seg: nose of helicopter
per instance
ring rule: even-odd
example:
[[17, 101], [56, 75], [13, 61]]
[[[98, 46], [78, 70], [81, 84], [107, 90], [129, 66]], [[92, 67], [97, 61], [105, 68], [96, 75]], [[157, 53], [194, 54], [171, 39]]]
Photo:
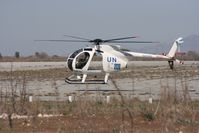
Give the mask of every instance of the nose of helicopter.
[[74, 59], [68, 58], [66, 62], [66, 69], [70, 69], [72, 72], [73, 70], [72, 64], [73, 60]]
[[68, 61], [66, 61], [65, 64], [65, 68], [68, 69], [69, 69], [68, 66]]

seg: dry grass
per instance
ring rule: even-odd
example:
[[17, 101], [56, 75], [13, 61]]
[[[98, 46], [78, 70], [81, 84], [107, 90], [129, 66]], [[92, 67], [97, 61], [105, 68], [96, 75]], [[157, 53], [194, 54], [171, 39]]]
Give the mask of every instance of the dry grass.
[[[184, 103], [174, 103], [170, 100], [169, 102], [165, 102], [166, 99], [162, 99], [157, 114], [154, 114], [155, 110], [157, 109], [158, 101], [153, 102], [153, 104], [149, 104], [148, 102], [143, 102], [136, 99], [129, 100], [125, 99], [125, 107], [120, 103], [121, 101], [117, 99], [113, 99], [109, 104], [101, 101], [86, 101], [80, 100], [72, 103], [66, 102], [46, 102], [36, 101], [32, 103], [27, 102], [24, 106], [28, 116], [34, 116], [27, 119], [16, 119], [12, 120], [12, 129], [9, 128], [7, 120], [0, 120], [0, 132], [7, 132], [11, 130], [18, 132], [29, 132], [33, 130], [37, 132], [55, 132], [59, 131], [66, 132], [116, 132], [157, 132], [177, 132], [181, 131], [186, 132], [193, 132], [199, 130], [199, 114], [198, 110], [199, 106], [198, 101], [191, 102], [190, 104], [186, 105], [186, 107]], [[38, 118], [36, 115], [40, 113], [45, 114], [62, 114], [65, 115], [61, 117], [45, 118]], [[133, 114], [133, 118], [129, 117], [128, 111], [124, 111], [126, 107]], [[131, 124], [133, 119], [133, 125]], [[7, 102], [7, 107], [9, 104]]]
[[[193, 79], [193, 77], [198, 77], [198, 68], [183, 67], [173, 71], [166, 69], [159, 69], [135, 68], [130, 72], [116, 73], [111, 76], [113, 80], [117, 78], [132, 78], [132, 82], [134, 78], [145, 77], [145, 79], [158, 79], [172, 77], [175, 85], [177, 79], [181, 79], [182, 83], [181, 83], [183, 90], [183, 95], [178, 95], [177, 88], [172, 88], [168, 85], [161, 85], [161, 92], [160, 99], [155, 101], [151, 104], [146, 101], [141, 101], [137, 99], [124, 97], [116, 83], [115, 87], [118, 91], [120, 98], [112, 98], [110, 104], [101, 99], [91, 100], [86, 100], [88, 94], [84, 92], [84, 95], [79, 96], [77, 100], [71, 103], [67, 101], [44, 101], [36, 100], [33, 102], [28, 102], [27, 87], [26, 85], [27, 81], [36, 79], [38, 80], [51, 79], [53, 85], [56, 91], [51, 94], [57, 94], [57, 88], [56, 80], [61, 79], [70, 74], [70, 72], [65, 73], [66, 69], [56, 69], [42, 70], [28, 71], [0, 72], [1, 80], [9, 80], [11, 85], [7, 87], [13, 91], [4, 92], [4, 96], [0, 102], [0, 113], [6, 113], [10, 116], [6, 120], [0, 119], [0, 132], [56, 132], [117, 132], [158, 132], [177, 132], [181, 131], [186, 132], [199, 132], [199, 102], [192, 100], [187, 91], [187, 86], [189, 79]], [[48, 118], [39, 118], [38, 114], [62, 114], [65, 116]], [[25, 119], [10, 119], [13, 113], [24, 115], [28, 115], [29, 117]], [[21, 86], [19, 95], [16, 92], [16, 83]], [[132, 84], [132, 89], [134, 88], [134, 84]]]

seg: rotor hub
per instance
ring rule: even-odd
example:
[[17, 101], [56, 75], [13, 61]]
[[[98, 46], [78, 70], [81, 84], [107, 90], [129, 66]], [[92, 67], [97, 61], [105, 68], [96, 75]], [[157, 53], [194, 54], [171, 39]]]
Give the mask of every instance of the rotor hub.
[[95, 39], [90, 41], [92, 44], [92, 41], [95, 45], [99, 45], [104, 42], [102, 39]]

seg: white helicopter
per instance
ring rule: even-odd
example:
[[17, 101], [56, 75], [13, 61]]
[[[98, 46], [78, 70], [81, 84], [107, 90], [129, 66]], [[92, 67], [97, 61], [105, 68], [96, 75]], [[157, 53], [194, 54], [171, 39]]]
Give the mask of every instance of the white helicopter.
[[[180, 44], [184, 43], [183, 42], [181, 37], [174, 41], [174, 42], [168, 54], [164, 55], [152, 54], [140, 53], [136, 52], [124, 51], [120, 49], [120, 46], [116, 45], [109, 45], [108, 43], [140, 43], [156, 43], [158, 42], [146, 41], [120, 41], [123, 40], [132, 38], [136, 38], [136, 36], [134, 37], [129, 37], [110, 39], [107, 40], [97, 39], [92, 40], [84, 38], [73, 36], [64, 35], [75, 39], [77, 40], [38, 40], [41, 41], [45, 41], [72, 42], [88, 42], [93, 44], [95, 46], [91, 47], [86, 47], [82, 49], [80, 49], [69, 55], [69, 56], [66, 63], [68, 68], [72, 71], [74, 75], [70, 75], [72, 76], [66, 78], [65, 81], [66, 82], [70, 84], [104, 84], [108, 83], [108, 78], [110, 73], [117, 71], [119, 71], [128, 67], [128, 60], [127, 56], [139, 57], [148, 58], [162, 59], [169, 62], [170, 69], [174, 69], [174, 62], [178, 63], [183, 64], [183, 62], [175, 58], [176, 53]], [[90, 65], [92, 60], [94, 56], [96, 56], [98, 55], [102, 56], [102, 70], [95, 70], [91, 69]], [[105, 73], [105, 76], [103, 80], [86, 80], [87, 76], [90, 74], [98, 74], [100, 73]]]

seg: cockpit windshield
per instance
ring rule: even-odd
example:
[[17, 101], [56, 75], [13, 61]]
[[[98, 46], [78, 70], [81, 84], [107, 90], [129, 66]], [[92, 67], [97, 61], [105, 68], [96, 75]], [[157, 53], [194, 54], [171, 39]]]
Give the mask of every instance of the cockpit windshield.
[[80, 49], [74, 52], [74, 53], [70, 55], [67, 61], [68, 67], [71, 71], [73, 71], [73, 67], [72, 65], [75, 60], [75, 68], [78, 69], [82, 69], [87, 63], [90, 57], [90, 54], [87, 52], [83, 51], [83, 49]]
[[74, 53], [70, 55], [67, 61], [68, 67], [72, 72], [73, 70], [72, 63], [74, 58], [81, 52], [84, 50], [82, 49], [80, 49], [74, 52]]
[[82, 69], [87, 63], [89, 59], [90, 55], [88, 52], [84, 52], [79, 55], [78, 56], [76, 59], [76, 66], [75, 64], [76, 69]]
[[70, 56], [69, 58], [75, 58], [75, 56], [79, 54], [79, 53], [83, 51], [83, 49], [80, 49], [76, 51], [71, 55]]

